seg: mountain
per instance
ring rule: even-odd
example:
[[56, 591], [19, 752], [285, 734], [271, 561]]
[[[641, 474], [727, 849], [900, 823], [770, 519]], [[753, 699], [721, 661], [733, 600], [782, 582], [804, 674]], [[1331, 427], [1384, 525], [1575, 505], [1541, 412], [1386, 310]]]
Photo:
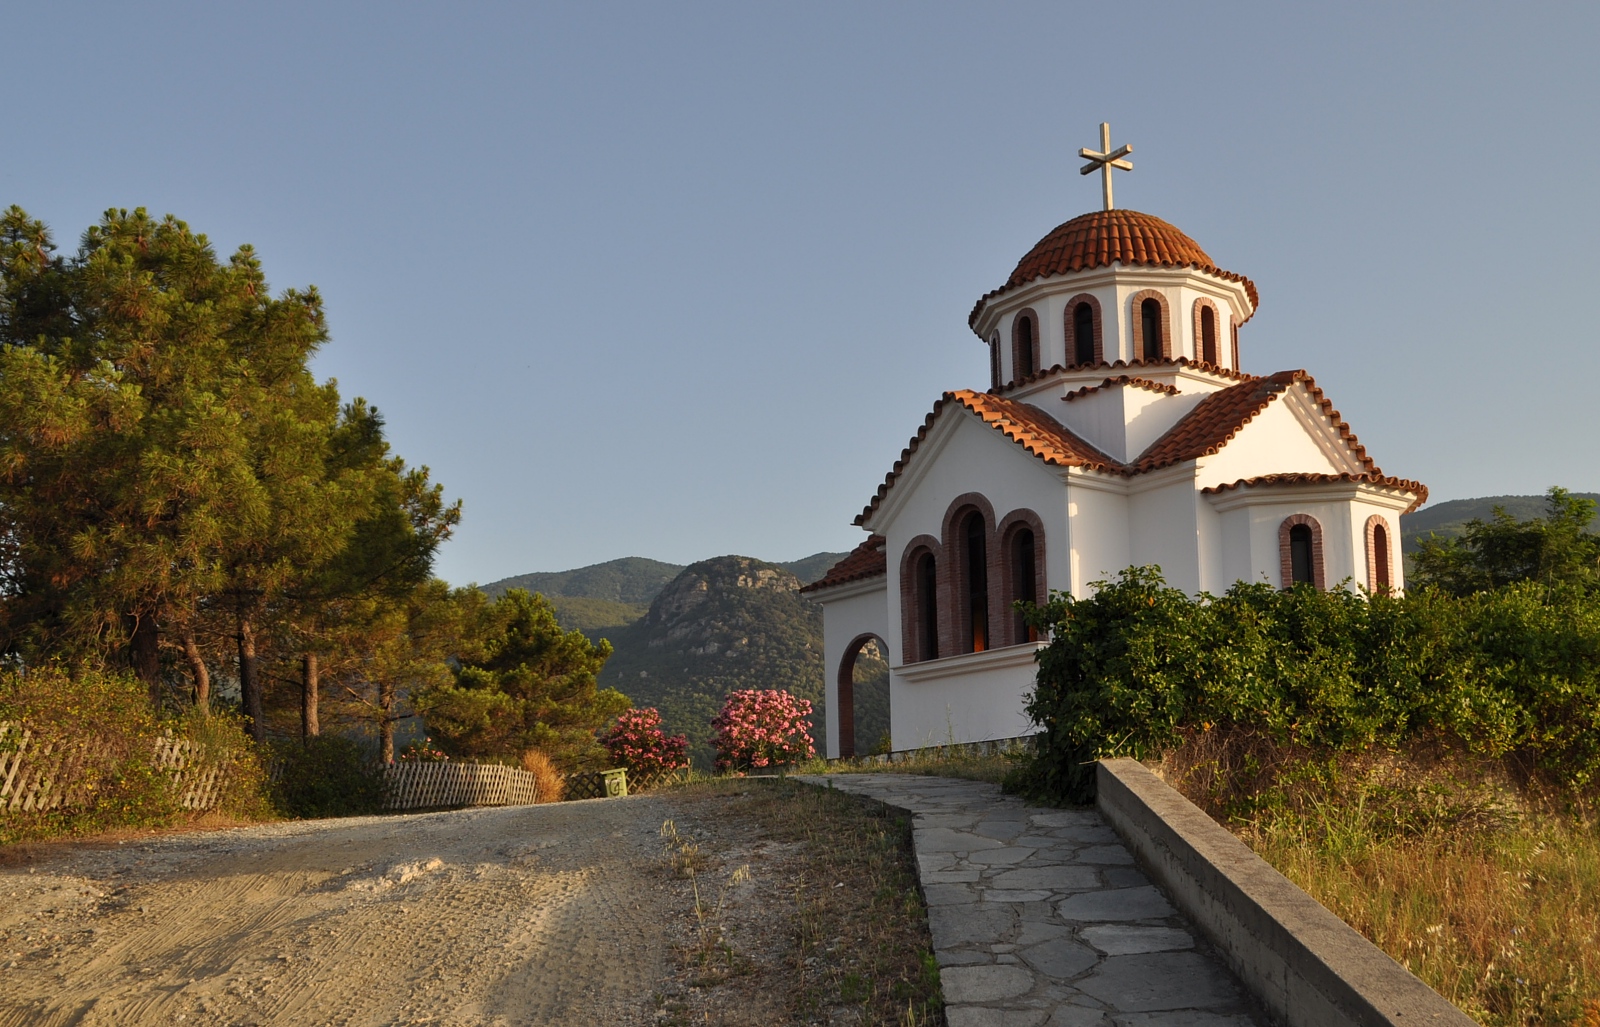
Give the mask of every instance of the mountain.
[[[640, 557], [629, 557], [560, 572], [539, 572], [510, 576], [479, 588], [494, 599], [513, 587], [543, 594], [554, 606], [559, 623], [567, 630], [579, 630], [593, 638], [613, 636], [619, 628], [639, 620], [648, 610], [651, 602], [685, 567]], [[803, 585], [820, 578], [844, 553], [821, 552], [795, 561], [772, 564], [797, 576]]]
[[[1524, 521], [1545, 516], [1547, 511], [1546, 496], [1499, 496], [1446, 501], [1400, 517], [1402, 551], [1408, 555], [1420, 550], [1420, 541], [1433, 533], [1442, 538], [1453, 538], [1462, 534], [1468, 522], [1474, 519], [1487, 520], [1492, 518], [1495, 507], [1500, 507], [1517, 520]], [[1600, 493], [1574, 493], [1577, 497], [1600, 501]]]
[[622, 690], [638, 706], [659, 708], [668, 734], [688, 734], [696, 764], [710, 765], [709, 721], [720, 709], [728, 692], [738, 689], [783, 689], [813, 702], [813, 738], [824, 738], [822, 608], [798, 594], [803, 581], [785, 567], [741, 556], [724, 556], [691, 564], [666, 585], [640, 620], [607, 634], [616, 649], [599, 677], [602, 685]]

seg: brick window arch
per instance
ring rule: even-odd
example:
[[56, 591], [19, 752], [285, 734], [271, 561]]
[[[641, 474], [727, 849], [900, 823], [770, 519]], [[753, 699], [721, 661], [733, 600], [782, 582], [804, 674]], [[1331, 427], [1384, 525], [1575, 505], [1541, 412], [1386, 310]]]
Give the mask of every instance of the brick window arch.
[[1368, 518], [1365, 529], [1368, 582], [1368, 588], [1372, 593], [1388, 592], [1394, 588], [1393, 567], [1393, 535], [1388, 522], [1383, 516], [1374, 514]]
[[1290, 588], [1299, 583], [1312, 584], [1317, 590], [1325, 590], [1323, 535], [1322, 527], [1316, 519], [1304, 514], [1296, 514], [1287, 518], [1280, 524], [1279, 535], [1281, 583], [1283, 588]]
[[855, 733], [855, 675], [857, 659], [868, 643], [874, 643], [885, 657], [889, 651], [887, 644], [877, 634], [865, 633], [858, 636], [850, 642], [841, 661], [836, 678], [836, 708], [838, 712], [838, 723], [839, 757], [850, 758], [856, 756]]
[[[947, 508], [942, 524], [941, 547], [944, 557], [939, 586], [941, 596], [940, 653], [945, 656], [975, 651], [980, 640], [984, 649], [993, 647], [995, 628], [1001, 621], [997, 608], [1002, 573], [993, 529], [996, 521], [992, 505], [981, 493], [967, 493], [955, 498]], [[981, 553], [974, 551], [973, 541], [981, 542]]]
[[1040, 371], [1040, 348], [1039, 318], [1031, 307], [1017, 313], [1012, 324], [1013, 373], [1011, 377], [1013, 381], [1022, 381]]
[[[1150, 361], [1171, 359], [1173, 354], [1170, 308], [1165, 295], [1158, 290], [1146, 289], [1136, 293], [1130, 299], [1130, 320], [1133, 346], [1132, 361]], [[1147, 338], [1146, 322], [1159, 333], [1160, 339], [1152, 340]]]
[[989, 348], [991, 379], [991, 388], [998, 389], [1003, 383], [1000, 346], [1000, 334], [996, 333], [991, 336], [988, 344]]
[[1231, 347], [1232, 353], [1232, 360], [1231, 369], [1240, 371], [1239, 344], [1238, 335], [1239, 327], [1237, 323], [1232, 323], [1230, 318]]
[[1193, 325], [1194, 355], [1196, 359], [1215, 366], [1222, 366], [1222, 332], [1223, 322], [1215, 302], [1202, 298], [1196, 300], [1193, 307]]
[[1030, 509], [1012, 511], [1001, 521], [997, 530], [1002, 568], [1000, 598], [1002, 613], [1001, 623], [1004, 628], [1001, 644], [1016, 645], [1038, 640], [1036, 631], [1025, 624], [1020, 613], [1012, 607], [1015, 602], [1022, 599], [1041, 604], [1047, 599], [1048, 591], [1045, 575], [1045, 534], [1041, 518]]
[[[1106, 363], [1103, 343], [1101, 306], [1097, 298], [1087, 293], [1075, 296], [1067, 302], [1064, 314], [1064, 335], [1066, 362], [1069, 366], [1088, 366]], [[1089, 331], [1086, 339], [1084, 333], [1086, 327]], [[1087, 307], [1087, 317], [1083, 311]]]
[[904, 552], [901, 560], [899, 580], [902, 629], [902, 663], [909, 664], [938, 658], [941, 653], [941, 624], [940, 579], [944, 570], [940, 542], [931, 536], [923, 535], [913, 539]]

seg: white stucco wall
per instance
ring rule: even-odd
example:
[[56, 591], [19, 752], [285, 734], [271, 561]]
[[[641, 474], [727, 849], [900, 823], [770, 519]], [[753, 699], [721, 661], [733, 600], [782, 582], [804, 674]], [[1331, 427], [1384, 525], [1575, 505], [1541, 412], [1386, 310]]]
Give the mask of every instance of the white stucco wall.
[[850, 644], [863, 634], [876, 634], [888, 648], [891, 636], [888, 630], [887, 577], [881, 577], [862, 582], [852, 582], [811, 596], [823, 605], [826, 728], [825, 751], [829, 758], [838, 758], [840, 754], [839, 727], [841, 720], [838, 691], [839, 672], [849, 651]]

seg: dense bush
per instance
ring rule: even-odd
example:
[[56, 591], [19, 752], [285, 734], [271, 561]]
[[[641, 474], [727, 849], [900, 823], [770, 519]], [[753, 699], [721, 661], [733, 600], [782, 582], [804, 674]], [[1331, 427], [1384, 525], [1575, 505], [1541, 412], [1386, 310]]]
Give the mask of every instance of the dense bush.
[[686, 735], [667, 736], [660, 728], [661, 716], [656, 708], [628, 709], [621, 714], [601, 740], [615, 765], [625, 768], [631, 777], [645, 779], [689, 767], [688, 742]]
[[[0, 672], [0, 721], [21, 724], [31, 735], [23, 766], [49, 766], [59, 782], [77, 795], [70, 807], [42, 812], [8, 812], [0, 827], [0, 842], [65, 834], [79, 834], [116, 827], [163, 826], [181, 815], [181, 792], [173, 786], [173, 775], [156, 765], [157, 744], [164, 734], [193, 743], [192, 760], [201, 765], [229, 765], [217, 812], [248, 816], [263, 813], [262, 791], [263, 771], [237, 718], [220, 713], [207, 717], [195, 712], [163, 721], [157, 717], [145, 686], [129, 675], [49, 664], [38, 668]], [[4, 742], [14, 749], [20, 736], [13, 731]]]
[[342, 735], [322, 735], [308, 739], [305, 744], [287, 741], [275, 749], [274, 758], [279, 771], [273, 795], [285, 814], [298, 818], [318, 818], [369, 814], [381, 811], [383, 796], [381, 769], [369, 747]]
[[720, 713], [712, 720], [717, 769], [741, 771], [793, 764], [813, 757], [815, 753], [809, 719], [812, 709], [810, 701], [795, 697], [786, 690], [735, 690], [729, 694]]
[[1578, 589], [1551, 589], [1528, 581], [1459, 598], [1428, 589], [1402, 597], [1241, 584], [1219, 597], [1194, 598], [1166, 586], [1155, 568], [1132, 568], [1085, 600], [1057, 594], [1043, 607], [1028, 611], [1032, 623], [1051, 632], [1027, 712], [1044, 730], [1035, 740], [1034, 757], [1012, 781], [1012, 786], [1050, 799], [1083, 802], [1093, 798], [1093, 760], [1110, 755], [1157, 758], [1190, 732], [1214, 727], [1254, 729], [1281, 745], [1328, 753], [1440, 736], [1481, 757], [1516, 755], [1558, 784], [1582, 788], [1600, 780], [1600, 602]]

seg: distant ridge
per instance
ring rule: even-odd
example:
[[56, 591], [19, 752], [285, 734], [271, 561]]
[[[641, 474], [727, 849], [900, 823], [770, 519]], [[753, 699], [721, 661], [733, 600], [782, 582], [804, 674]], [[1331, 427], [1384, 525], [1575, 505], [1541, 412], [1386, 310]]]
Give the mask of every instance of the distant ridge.
[[[1547, 509], [1546, 496], [1510, 495], [1453, 500], [1434, 504], [1400, 518], [1403, 553], [1416, 553], [1420, 548], [1420, 542], [1432, 533], [1442, 539], [1458, 537], [1472, 519], [1491, 520], [1495, 507], [1501, 507], [1516, 520], [1525, 521], [1545, 516]], [[1600, 501], [1600, 493], [1573, 493], [1576, 497]]]

